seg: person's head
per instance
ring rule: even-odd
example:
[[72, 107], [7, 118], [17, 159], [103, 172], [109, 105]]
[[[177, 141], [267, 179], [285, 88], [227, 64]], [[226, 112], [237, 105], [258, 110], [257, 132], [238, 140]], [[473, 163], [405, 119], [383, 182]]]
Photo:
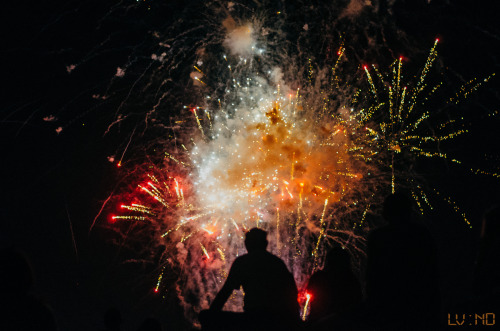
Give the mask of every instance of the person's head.
[[26, 294], [33, 289], [34, 279], [32, 268], [26, 256], [20, 251], [12, 247], [5, 248], [0, 251], [0, 264], [2, 267], [2, 271], [0, 274], [0, 288], [3, 295], [9, 296], [13, 295]]
[[484, 213], [483, 218], [480, 240], [480, 244], [478, 248], [475, 267], [474, 280], [478, 294], [485, 295], [498, 286], [498, 279], [500, 279], [500, 261], [498, 258], [498, 252], [500, 249], [500, 205], [495, 205]]
[[162, 327], [160, 321], [157, 320], [157, 319], [150, 317], [151, 318], [146, 318], [142, 323], [139, 328], [138, 331], [162, 331]]
[[252, 228], [246, 233], [245, 242], [245, 246], [248, 252], [250, 253], [255, 251], [259, 251], [266, 250], [268, 244], [267, 237], [267, 232], [261, 229], [257, 228]]
[[349, 252], [340, 245], [335, 245], [327, 254], [325, 261], [324, 270], [351, 270], [351, 265], [350, 256]]
[[500, 205], [495, 205], [484, 213], [482, 226], [481, 233], [481, 239], [489, 241], [493, 239], [500, 240]]
[[395, 193], [388, 196], [385, 200], [383, 204], [383, 209], [382, 213], [384, 218], [390, 223], [393, 224], [407, 222], [410, 220], [412, 211], [412, 202], [409, 193], [402, 191], [396, 191]]
[[107, 330], [119, 330], [122, 321], [121, 312], [116, 308], [110, 308], [105, 312], [104, 317], [104, 324]]

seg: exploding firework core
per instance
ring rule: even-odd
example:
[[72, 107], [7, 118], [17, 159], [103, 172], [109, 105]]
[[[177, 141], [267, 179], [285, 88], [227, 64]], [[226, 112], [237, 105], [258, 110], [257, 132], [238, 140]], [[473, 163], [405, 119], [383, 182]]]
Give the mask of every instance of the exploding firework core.
[[[450, 123], [440, 123], [441, 132], [429, 134], [423, 123], [431, 115], [422, 105], [440, 85], [427, 86], [426, 78], [436, 57], [437, 39], [425, 65], [413, 84], [403, 78], [403, 58], [395, 60], [386, 76], [375, 66], [359, 66], [354, 76], [361, 82], [356, 85], [342, 78], [341, 67], [346, 60], [344, 47], [338, 46], [336, 61], [326, 69], [316, 68], [311, 63], [282, 67], [271, 61], [263, 37], [263, 28], [251, 23], [238, 23], [230, 17], [223, 22], [225, 37], [221, 42], [225, 53], [208, 55], [202, 52], [190, 76], [193, 87], [204, 92], [203, 99], [195, 105], [187, 106], [176, 120], [179, 129], [174, 139], [166, 143], [159, 161], [149, 166], [135, 193], [122, 202], [120, 215], [111, 217], [114, 222], [137, 222], [147, 235], [148, 246], [162, 249], [155, 292], [161, 291], [170, 273], [175, 273], [175, 291], [185, 308], [188, 316], [207, 308], [224, 281], [232, 262], [239, 255], [246, 253], [243, 243], [246, 230], [256, 226], [268, 232], [269, 250], [283, 259], [292, 272], [299, 287], [303, 288], [310, 274], [322, 265], [325, 252], [332, 243], [338, 242], [356, 255], [361, 254], [363, 239], [367, 229], [364, 221], [371, 208], [398, 185], [410, 187], [419, 207], [430, 204], [424, 191], [406, 169], [415, 157], [449, 158], [444, 154], [429, 149], [430, 143], [450, 139], [465, 131], [452, 129]], [[210, 72], [222, 72], [204, 64], [203, 57], [218, 57], [217, 65], [226, 71], [213, 77]], [[241, 310], [241, 294], [236, 294], [225, 307], [231, 310]], [[304, 319], [311, 298], [307, 294], [302, 300]], [[209, 91], [214, 85], [220, 92]], [[225, 86], [221, 96], [219, 86]]]
[[[359, 147], [352, 142], [348, 114], [335, 119], [329, 114], [318, 117], [315, 109], [309, 107], [300, 90], [283, 92], [280, 84], [270, 86], [260, 80], [248, 78], [244, 81], [248, 86], [239, 86], [238, 91], [242, 96], [239, 103], [235, 104], [232, 115], [223, 108], [213, 113], [200, 107], [187, 109], [198, 126], [189, 144], [181, 144], [180, 153], [165, 152], [165, 169], [149, 174], [147, 182], [138, 186], [144, 200], [154, 200], [154, 204], [140, 202], [121, 206], [137, 215], [115, 216], [114, 219], [149, 220], [159, 227], [161, 240], [167, 243], [167, 255], [172, 254], [177, 263], [186, 265], [187, 272], [200, 274], [187, 276], [187, 282], [198, 281], [194, 286], [214, 295], [219, 285], [224, 279], [234, 258], [244, 253], [243, 240], [245, 231], [257, 226], [268, 231], [269, 249], [286, 261], [299, 284], [304, 285], [307, 278], [318, 266], [326, 243], [339, 240], [344, 245], [350, 242], [354, 249], [359, 238], [352, 230], [363, 223], [363, 213], [369, 206], [368, 197], [373, 191], [367, 189], [375, 170], [360, 158], [356, 151]], [[207, 272], [213, 273], [214, 277], [207, 277]], [[199, 308], [208, 308], [206, 302]]]

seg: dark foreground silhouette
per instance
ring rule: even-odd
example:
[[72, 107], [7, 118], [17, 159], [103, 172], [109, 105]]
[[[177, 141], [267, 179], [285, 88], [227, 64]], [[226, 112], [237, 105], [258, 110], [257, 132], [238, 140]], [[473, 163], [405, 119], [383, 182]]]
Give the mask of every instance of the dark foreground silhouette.
[[[239, 257], [234, 261], [224, 285], [215, 298], [209, 310], [201, 312], [200, 319], [202, 330], [293, 330], [299, 325], [299, 306], [297, 301], [298, 291], [293, 277], [282, 260], [266, 250], [267, 246], [266, 232], [257, 228], [252, 228], [246, 235], [245, 243], [248, 253]], [[222, 308], [234, 290], [239, 290], [241, 286], [245, 294], [244, 299], [244, 313], [223, 312]]]
[[20, 252], [11, 248], [7, 248], [0, 251], [0, 263], [1, 267], [0, 278], [0, 301], [1, 305], [0, 314], [0, 330], [5, 331], [41, 330], [48, 331], [57, 330], [56, 323], [52, 312], [45, 303], [33, 294], [34, 278], [31, 267], [26, 257]]
[[372, 323], [378, 328], [385, 330], [433, 330], [439, 328], [440, 298], [438, 283], [437, 252], [435, 243], [428, 230], [424, 226], [411, 222], [411, 199], [408, 194], [398, 192], [386, 198], [383, 207], [383, 215], [389, 224], [371, 232], [368, 239], [367, 256], [367, 301], [371, 314]]
[[103, 331], [121, 331], [122, 319], [121, 311], [116, 308], [112, 307], [107, 310], [104, 314], [104, 316], [103, 320], [105, 328]]
[[500, 206], [495, 206], [484, 214], [481, 232], [479, 251], [477, 256], [474, 276], [475, 288], [478, 304], [482, 305], [486, 312], [488, 310], [500, 312], [500, 260], [499, 256], [500, 252]]
[[[458, 325], [462, 328], [467, 330], [478, 329], [498, 329], [498, 317], [500, 314], [500, 245], [500, 206], [497, 205], [489, 210], [483, 215], [483, 219], [473, 279], [474, 291], [465, 301], [455, 305], [446, 315], [447, 321], [450, 330]], [[469, 328], [466, 324], [472, 324]]]
[[138, 331], [162, 331], [162, 327], [160, 321], [154, 318], [146, 318], [141, 324], [138, 329]]
[[323, 270], [318, 271], [311, 276], [308, 283], [307, 290], [311, 295], [312, 300], [308, 322], [310, 330], [331, 330], [333, 327], [338, 330], [352, 329], [351, 326], [358, 326], [360, 323], [358, 314], [362, 300], [362, 292], [360, 283], [351, 268], [351, 264], [349, 252], [340, 246], [336, 246], [332, 250], [328, 252]]

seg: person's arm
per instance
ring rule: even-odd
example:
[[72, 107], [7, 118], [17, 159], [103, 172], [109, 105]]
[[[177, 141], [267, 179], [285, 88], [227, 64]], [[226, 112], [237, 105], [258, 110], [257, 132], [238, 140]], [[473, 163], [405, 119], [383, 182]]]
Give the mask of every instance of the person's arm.
[[221, 311], [232, 293], [234, 289], [239, 288], [240, 284], [239, 277], [238, 278], [239, 273], [238, 260], [235, 260], [231, 268], [225, 283], [214, 299], [210, 307], [210, 310], [215, 311]]
[[224, 305], [229, 298], [232, 293], [233, 289], [230, 285], [229, 287], [227, 280], [224, 285], [220, 291], [218, 293], [214, 299], [210, 307], [210, 310], [215, 311], [221, 311], [224, 306]]

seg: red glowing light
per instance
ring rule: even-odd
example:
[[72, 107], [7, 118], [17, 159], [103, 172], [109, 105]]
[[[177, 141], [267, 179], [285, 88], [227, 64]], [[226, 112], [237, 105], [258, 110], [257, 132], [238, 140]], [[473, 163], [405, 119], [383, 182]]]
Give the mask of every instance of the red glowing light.
[[439, 42], [441, 40], [438, 38], [436, 38], [435, 42]]
[[113, 224], [113, 222], [114, 224], [116, 220], [116, 216], [111, 216], [109, 219], [109, 223]]
[[304, 303], [306, 301], [311, 301], [313, 297], [314, 296], [310, 293], [306, 291], [299, 293], [298, 297], [297, 299], [299, 303]]
[[154, 291], [156, 293], [158, 293], [158, 288], [155, 288]]
[[365, 64], [363, 67], [364, 70], [367, 70], [367, 66]]
[[117, 167], [121, 167], [121, 161], [117, 163]]

